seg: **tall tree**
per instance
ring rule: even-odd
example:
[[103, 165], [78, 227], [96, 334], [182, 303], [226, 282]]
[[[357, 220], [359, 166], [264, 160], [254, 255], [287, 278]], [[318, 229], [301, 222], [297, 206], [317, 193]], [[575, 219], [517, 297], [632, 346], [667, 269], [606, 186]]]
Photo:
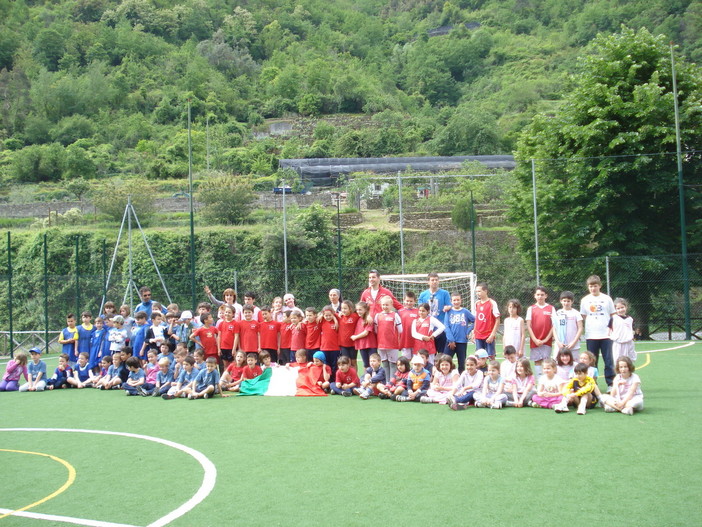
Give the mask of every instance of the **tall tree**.
[[[523, 132], [518, 143], [517, 157], [520, 162], [516, 174], [519, 183], [513, 194], [510, 213], [523, 248], [533, 254], [534, 240], [531, 198], [532, 176], [530, 159], [535, 159], [540, 253], [545, 259], [556, 259], [601, 256], [628, 256], [674, 254], [680, 252], [680, 233], [671, 59], [666, 37], [652, 35], [645, 29], [636, 31], [623, 27], [619, 34], [597, 37], [591, 44], [562, 107], [553, 116], [538, 115]], [[702, 182], [702, 161], [699, 151], [702, 144], [702, 129], [698, 126], [702, 109], [702, 74], [699, 68], [676, 57], [681, 123], [682, 149], [687, 152], [684, 166], [687, 216], [698, 219], [702, 214], [701, 202], [692, 196]], [[668, 265], [657, 265], [652, 258], [648, 265], [627, 267], [625, 285], [618, 292], [628, 294], [639, 307], [637, 314], [646, 333], [652, 297], [657, 287], [655, 277], [668, 271]], [[547, 262], [543, 265], [544, 277], [556, 281], [564, 276], [564, 266]], [[689, 227], [688, 238], [698, 240], [699, 223]], [[702, 250], [698, 243], [691, 250]]]

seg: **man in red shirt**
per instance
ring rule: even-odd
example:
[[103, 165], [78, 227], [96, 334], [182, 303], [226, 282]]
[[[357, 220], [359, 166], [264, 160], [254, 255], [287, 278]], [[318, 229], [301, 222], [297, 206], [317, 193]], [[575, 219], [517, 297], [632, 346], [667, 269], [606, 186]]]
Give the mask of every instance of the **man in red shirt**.
[[376, 314], [382, 311], [380, 300], [385, 296], [390, 296], [393, 302], [393, 307], [397, 310], [402, 309], [402, 305], [394, 296], [390, 290], [380, 285], [380, 273], [376, 270], [370, 270], [368, 278], [369, 287], [361, 293], [360, 301], [367, 302], [370, 308], [370, 314], [371, 318], [374, 318]]

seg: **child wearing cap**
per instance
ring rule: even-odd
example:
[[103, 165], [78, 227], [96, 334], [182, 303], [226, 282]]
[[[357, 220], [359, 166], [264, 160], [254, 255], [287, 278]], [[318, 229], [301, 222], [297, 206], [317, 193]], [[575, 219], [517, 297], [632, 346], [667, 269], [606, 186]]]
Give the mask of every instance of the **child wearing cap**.
[[319, 371], [319, 376], [316, 380], [316, 384], [322, 388], [325, 392], [329, 392], [331, 375], [332, 371], [330, 366], [326, 364], [326, 354], [322, 351], [318, 351], [313, 354], [313, 371], [316, 375], [317, 368]]
[[484, 375], [488, 373], [488, 368], [487, 361], [489, 356], [486, 350], [482, 349], [478, 349], [474, 355], [477, 361], [477, 367]]
[[179, 320], [179, 324], [175, 328], [173, 338], [179, 343], [185, 343], [188, 347], [190, 344], [190, 334], [192, 330], [192, 326], [191, 324], [193, 316], [191, 311], [186, 310], [181, 313]]
[[417, 354], [412, 359], [411, 363], [412, 367], [407, 380], [407, 396], [397, 395], [394, 400], [398, 402], [414, 401], [419, 402], [422, 396], [425, 396], [430, 385], [431, 374], [425, 367], [425, 363], [421, 356]]
[[46, 364], [41, 358], [41, 348], [35, 347], [29, 350], [32, 360], [27, 367], [28, 371], [28, 379], [26, 383], [19, 387], [19, 392], [34, 391], [44, 391], [46, 384]]

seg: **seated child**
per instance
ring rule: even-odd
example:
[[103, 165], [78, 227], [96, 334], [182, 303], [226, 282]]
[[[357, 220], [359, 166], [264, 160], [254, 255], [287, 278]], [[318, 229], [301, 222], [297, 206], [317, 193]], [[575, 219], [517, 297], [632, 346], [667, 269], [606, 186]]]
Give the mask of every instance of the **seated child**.
[[17, 391], [19, 388], [19, 380], [22, 375], [24, 375], [26, 381], [29, 382], [27, 363], [28, 359], [26, 353], [20, 351], [16, 353], [14, 359], [9, 360], [6, 367], [6, 371], [0, 383], [0, 391]]
[[570, 404], [577, 406], [577, 411], [578, 415], [584, 415], [587, 409], [595, 406], [598, 400], [595, 391], [596, 386], [595, 381], [592, 377], [588, 376], [588, 365], [581, 363], [575, 366], [574, 377], [563, 386], [562, 391], [564, 398], [562, 402], [553, 408], [558, 413], [567, 412]]
[[512, 377], [505, 381], [505, 393], [507, 397], [506, 406], [519, 407], [528, 406], [535, 392], [534, 387], [535, 381], [533, 376], [529, 359], [524, 358], [517, 360], [516, 370]]
[[187, 398], [192, 392], [191, 385], [197, 374], [197, 370], [194, 369], [194, 359], [191, 355], [184, 358], [182, 365], [182, 369], [175, 383], [162, 398], [166, 400], [171, 400], [177, 398]]
[[458, 381], [447, 398], [447, 403], [452, 410], [464, 410], [470, 403], [474, 401], [474, 395], [482, 386], [484, 376], [482, 371], [478, 370], [478, 359], [474, 356], [469, 356], [466, 360], [466, 367], [464, 371], [460, 376]]
[[[164, 357], [159, 360], [158, 363], [159, 370], [157, 375], [155, 384], [151, 392], [154, 397], [166, 395], [174, 382], [173, 373], [170, 366], [170, 362], [168, 358]], [[146, 387], [144, 387], [144, 391], [148, 393]]]
[[622, 414], [633, 415], [634, 411], [640, 411], [644, 409], [644, 400], [639, 376], [634, 373], [635, 369], [633, 362], [629, 357], [624, 355], [619, 357], [616, 362], [615, 369], [617, 374], [613, 380], [612, 389], [609, 395], [603, 395], [602, 398], [605, 412], [621, 412]]
[[313, 353], [313, 364], [315, 371], [319, 369], [319, 376], [316, 381], [316, 384], [326, 392], [329, 393], [331, 375], [332, 371], [330, 366], [326, 364], [326, 354], [322, 351]]
[[505, 379], [506, 389], [509, 381], [514, 375], [516, 368], [518, 358], [516, 349], [513, 345], [508, 345], [504, 347], [503, 353], [505, 360], [501, 363], [500, 370], [500, 375]]
[[226, 369], [220, 380], [220, 388], [222, 392], [228, 391], [235, 392], [239, 391], [242, 378], [243, 371], [246, 364], [246, 358], [244, 352], [238, 351], [235, 356], [233, 361]]
[[476, 350], [475, 356], [477, 360], [477, 366], [478, 370], [482, 372], [485, 375], [488, 371], [488, 367], [487, 362], [489, 357], [487, 352], [483, 349]]
[[78, 361], [73, 371], [73, 375], [67, 379], [67, 383], [73, 387], [80, 388], [91, 387], [93, 379], [89, 363], [89, 352], [81, 352], [78, 357]]
[[351, 367], [351, 361], [349, 357], [343, 355], [338, 359], [337, 364], [338, 368], [335, 377], [335, 381], [330, 384], [331, 391], [339, 395], [348, 396], [346, 397], [353, 395], [353, 389], [360, 386], [360, 380], [355, 369]]
[[122, 383], [121, 387], [127, 396], [132, 396], [141, 395], [143, 392], [142, 386], [145, 381], [145, 375], [144, 371], [141, 367], [141, 361], [138, 357], [130, 356], [126, 361], [126, 367], [129, 372], [127, 380]]
[[423, 403], [433, 403], [446, 404], [446, 400], [454, 385], [459, 381], [459, 372], [455, 369], [451, 355], [445, 354], [440, 354], [436, 361], [436, 367], [437, 371], [434, 375], [426, 395], [419, 400]]
[[402, 395], [407, 396], [407, 381], [411, 367], [409, 360], [404, 356], [402, 356], [397, 358], [397, 369], [394, 374], [394, 375], [387, 384], [381, 384], [378, 386], [379, 394], [379, 398], [388, 398], [395, 400], [396, 396]]
[[64, 353], [59, 356], [58, 365], [52, 377], [47, 382], [47, 386], [49, 390], [66, 388], [70, 387], [67, 381], [72, 375], [72, 369], [69, 364], [69, 355]]
[[363, 399], [367, 399], [372, 395], [379, 395], [378, 385], [386, 383], [385, 370], [382, 368], [380, 354], [374, 353], [370, 355], [369, 360], [370, 366], [366, 369], [365, 374], [360, 386], [353, 389], [353, 392]]
[[[567, 381], [573, 377], [574, 364], [572, 354], [569, 350], [561, 349], [558, 353], [556, 357], [556, 361], [557, 365], [556, 373], [563, 381]], [[595, 378], [596, 376], [592, 377]]]
[[192, 392], [189, 396], [189, 399], [195, 399], [202, 398], [206, 399], [214, 396], [219, 385], [220, 379], [216, 357], [208, 357], [205, 362], [205, 366], [200, 369], [196, 377], [192, 382], [191, 388]]
[[262, 350], [259, 354], [259, 362], [260, 360], [262, 370], [270, 368], [277, 368], [280, 366], [278, 362], [274, 361], [273, 360], [270, 353], [266, 350]]
[[152, 395], [155, 387], [159, 370], [157, 355], [152, 349], [147, 352], [147, 361], [144, 368], [145, 372], [145, 380], [138, 390], [141, 396], [145, 396]]
[[430, 385], [431, 374], [425, 367], [425, 363], [421, 356], [415, 355], [411, 360], [412, 369], [409, 373], [407, 381], [407, 396], [396, 396], [395, 401], [399, 402], [414, 401], [419, 402], [422, 396], [426, 395], [428, 389]]
[[41, 361], [41, 348], [35, 347], [29, 350], [32, 360], [28, 366], [28, 379], [26, 383], [19, 387], [19, 392], [34, 391], [43, 391], [46, 386], [46, 365], [42, 359]]
[[112, 365], [112, 355], [105, 355], [101, 358], [100, 365], [100, 370], [93, 380], [93, 387], [99, 389], [105, 389], [106, 384], [110, 379], [108, 372]]
[[249, 352], [246, 357], [246, 365], [243, 367], [241, 379], [244, 380], [252, 379], [262, 374], [262, 368], [258, 364], [258, 354], [254, 352]]
[[539, 378], [536, 395], [533, 396], [530, 405], [535, 408], [545, 408], [550, 409], [562, 402], [561, 388], [565, 381], [556, 374], [557, 362], [551, 358], [543, 359], [542, 367], [543, 373]]
[[507, 400], [507, 396], [503, 393], [504, 389], [504, 381], [500, 375], [500, 366], [498, 362], [494, 360], [488, 364], [488, 374], [483, 383], [482, 390], [478, 390], [474, 396], [476, 407], [488, 407], [494, 409], [501, 409]]
[[127, 380], [129, 373], [123, 360], [123, 356], [121, 352], [118, 352], [112, 355], [112, 365], [109, 367], [108, 372], [109, 380], [104, 384], [104, 389], [108, 390], [113, 389], [120, 389], [122, 384]]

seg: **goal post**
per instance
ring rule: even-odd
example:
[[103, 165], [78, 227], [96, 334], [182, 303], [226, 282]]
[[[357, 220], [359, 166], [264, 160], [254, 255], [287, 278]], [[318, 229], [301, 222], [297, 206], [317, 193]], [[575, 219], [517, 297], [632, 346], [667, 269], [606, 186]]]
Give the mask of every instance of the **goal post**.
[[[464, 307], [468, 307], [473, 313], [475, 306], [475, 295], [474, 293], [477, 281], [476, 275], [471, 272], [454, 272], [452, 273], [437, 273], [440, 281], [439, 287], [446, 290], [450, 293], [460, 293], [462, 297]], [[396, 298], [401, 302], [406, 291], [412, 291], [418, 295], [423, 291], [428, 288], [428, 273], [414, 274], [382, 275], [381, 280], [382, 285], [391, 291]]]

